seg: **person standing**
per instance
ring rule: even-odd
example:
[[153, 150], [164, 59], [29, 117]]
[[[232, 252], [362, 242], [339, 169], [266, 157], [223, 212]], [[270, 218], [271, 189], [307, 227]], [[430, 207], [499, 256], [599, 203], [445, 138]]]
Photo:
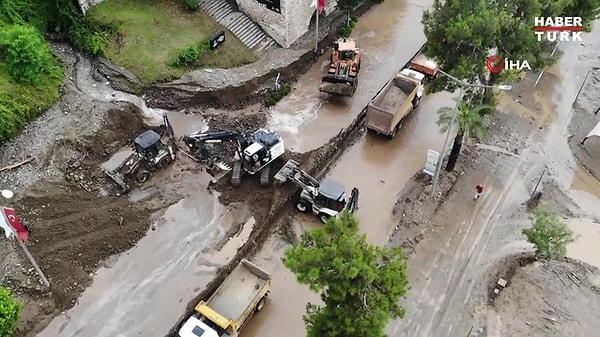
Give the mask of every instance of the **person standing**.
[[473, 200], [477, 200], [482, 196], [484, 189], [484, 185], [482, 184], [478, 184], [475, 189], [476, 191], [476, 193], [473, 199]]

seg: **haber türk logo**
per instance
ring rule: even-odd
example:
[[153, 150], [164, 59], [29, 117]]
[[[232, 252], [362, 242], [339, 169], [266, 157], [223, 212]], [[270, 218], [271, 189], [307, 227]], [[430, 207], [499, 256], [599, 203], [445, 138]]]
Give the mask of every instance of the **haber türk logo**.
[[512, 60], [507, 58], [503, 59], [498, 55], [494, 55], [489, 57], [486, 61], [486, 65], [488, 69], [491, 73], [500, 73], [503, 69], [512, 70], [517, 70], [521, 71], [526, 70], [531, 70], [528, 60], [519, 61], [521, 60]]
[[562, 42], [567, 41], [582, 41], [581, 35], [583, 31], [582, 17], [535, 17], [535, 25], [534, 32], [538, 41]]

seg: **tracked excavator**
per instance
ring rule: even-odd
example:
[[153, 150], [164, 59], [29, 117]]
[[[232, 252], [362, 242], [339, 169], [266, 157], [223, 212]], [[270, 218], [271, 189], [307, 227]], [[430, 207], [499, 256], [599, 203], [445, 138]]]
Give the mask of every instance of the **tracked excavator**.
[[232, 170], [231, 184], [235, 187], [239, 186], [244, 173], [254, 175], [260, 172], [260, 182], [262, 186], [268, 186], [270, 183], [270, 164], [284, 154], [285, 150], [283, 139], [276, 133], [266, 129], [260, 129], [248, 136], [227, 131], [205, 132], [199, 132], [188, 136], [184, 136], [183, 140], [190, 150], [196, 159], [209, 168], [219, 164], [216, 157], [211, 152], [206, 144], [223, 143], [232, 143], [235, 147], [235, 158]]
[[319, 92], [324, 92], [332, 95], [353, 96], [358, 86], [358, 75], [360, 70], [361, 60], [361, 55], [356, 43], [353, 39], [347, 38], [340, 38], [335, 43], [331, 55], [330, 65], [326, 75], [322, 78], [322, 82], [319, 88]]
[[153, 130], [147, 130], [136, 137], [133, 142], [133, 153], [126, 158], [115, 168], [110, 170], [106, 170], [105, 174], [117, 184], [125, 192], [130, 191], [130, 182], [133, 180], [140, 185], [147, 181], [150, 177], [151, 173], [168, 165], [175, 160], [177, 147], [173, 130], [166, 114], [163, 114], [163, 120], [165, 131], [165, 138]]
[[306, 172], [301, 169], [299, 162], [290, 159], [275, 175], [274, 178], [278, 183], [282, 184], [288, 181], [292, 182], [302, 189], [299, 198], [295, 204], [295, 208], [302, 213], [306, 213], [310, 212], [318, 216], [321, 222], [325, 223], [329, 218], [338, 216], [344, 209], [354, 213], [358, 208], [359, 189], [353, 188], [348, 198], [344, 186], [334, 180], [328, 179], [319, 182]]

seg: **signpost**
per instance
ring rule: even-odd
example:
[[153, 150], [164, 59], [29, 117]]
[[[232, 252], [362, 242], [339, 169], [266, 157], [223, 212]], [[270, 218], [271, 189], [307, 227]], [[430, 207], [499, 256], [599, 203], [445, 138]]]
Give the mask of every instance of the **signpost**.
[[223, 31], [220, 31], [210, 37], [210, 49], [213, 50], [217, 49], [222, 44], [225, 42], [225, 31], [221, 30]]
[[427, 159], [423, 172], [431, 176], [435, 176], [438, 163], [440, 157], [440, 153], [431, 149], [429, 149], [427, 155]]

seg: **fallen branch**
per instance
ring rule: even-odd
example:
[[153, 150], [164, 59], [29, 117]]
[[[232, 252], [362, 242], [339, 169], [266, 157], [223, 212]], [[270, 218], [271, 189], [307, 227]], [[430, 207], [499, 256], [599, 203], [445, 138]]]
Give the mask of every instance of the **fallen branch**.
[[81, 181], [79, 184], [85, 191], [90, 192], [91, 192]]
[[0, 167], [0, 172], [2, 172], [14, 169], [26, 164], [34, 160], [34, 157], [31, 157], [21, 162], [11, 165], [1, 168]]
[[580, 287], [580, 284], [576, 281], [574, 277], [570, 275], [567, 275], [567, 276], [573, 283], [574, 284], [578, 287]]
[[555, 323], [557, 322], [555, 318], [552, 317], [542, 316], [542, 318], [547, 320], [553, 323], [553, 324], [557, 324]]
[[565, 281], [564, 281], [560, 275], [556, 270], [552, 269], [552, 270], [557, 276], [557, 277], [561, 282], [565, 287], [567, 285]]

